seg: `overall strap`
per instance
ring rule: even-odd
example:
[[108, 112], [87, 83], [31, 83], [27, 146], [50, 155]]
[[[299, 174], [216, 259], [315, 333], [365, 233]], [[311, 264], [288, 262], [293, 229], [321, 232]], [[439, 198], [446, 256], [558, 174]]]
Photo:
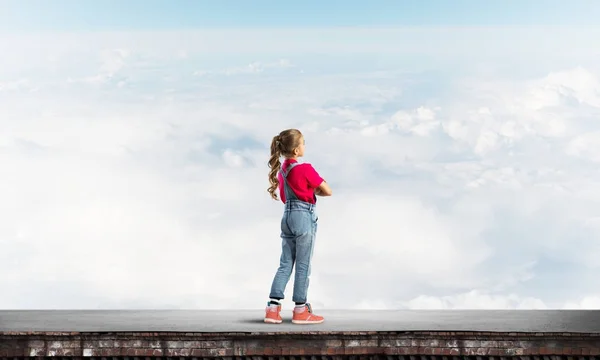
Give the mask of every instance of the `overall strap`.
[[283, 178], [284, 184], [284, 192], [286, 199], [286, 203], [287, 201], [288, 200], [298, 200], [297, 196], [289, 186], [288, 182], [287, 181], [287, 177], [292, 169], [296, 166], [300, 164], [296, 162], [288, 166], [285, 172], [284, 173], [283, 168], [280, 170]]

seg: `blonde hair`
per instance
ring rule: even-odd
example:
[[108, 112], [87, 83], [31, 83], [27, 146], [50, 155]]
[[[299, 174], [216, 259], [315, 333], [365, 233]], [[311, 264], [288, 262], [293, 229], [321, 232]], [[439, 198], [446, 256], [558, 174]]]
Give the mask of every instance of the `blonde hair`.
[[274, 137], [273, 137], [271, 145], [271, 156], [267, 166], [271, 169], [268, 176], [271, 185], [267, 190], [274, 200], [279, 200], [276, 191], [279, 186], [277, 174], [281, 167], [280, 158], [282, 156], [289, 157], [293, 156], [293, 152], [301, 143], [303, 136], [299, 130], [295, 129], [288, 129], [283, 131]]

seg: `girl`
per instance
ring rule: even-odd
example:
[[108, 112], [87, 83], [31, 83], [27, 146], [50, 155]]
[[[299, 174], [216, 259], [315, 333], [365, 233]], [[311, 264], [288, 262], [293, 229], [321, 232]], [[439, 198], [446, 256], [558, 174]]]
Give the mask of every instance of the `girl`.
[[[290, 278], [294, 264], [296, 265], [293, 293], [293, 300], [296, 305], [293, 311], [292, 322], [296, 324], [314, 324], [324, 322], [324, 317], [313, 314], [311, 305], [306, 301], [311, 269], [311, 261], [317, 228], [317, 215], [315, 211], [316, 195], [323, 196], [331, 196], [332, 192], [329, 186], [319, 175], [311, 165], [307, 163], [299, 164], [296, 160], [304, 155], [305, 141], [300, 131], [295, 129], [288, 129], [273, 138], [271, 145], [271, 151], [269, 179], [271, 186], [267, 189], [273, 199], [277, 200], [276, 188], [279, 188], [279, 196], [285, 205], [281, 223], [282, 253], [280, 259], [280, 264], [273, 281], [270, 294], [270, 300], [266, 309], [265, 322], [278, 324], [283, 321], [280, 315], [281, 307], [281, 301], [284, 297], [284, 290]], [[284, 164], [280, 163], [280, 156], [285, 157]]]

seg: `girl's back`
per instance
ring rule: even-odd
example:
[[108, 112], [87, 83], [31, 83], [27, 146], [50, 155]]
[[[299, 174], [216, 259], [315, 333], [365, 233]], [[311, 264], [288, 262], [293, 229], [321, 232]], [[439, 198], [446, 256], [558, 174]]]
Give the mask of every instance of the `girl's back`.
[[[287, 177], [288, 186], [294, 191], [299, 200], [314, 204], [316, 203], [315, 189], [319, 187], [323, 182], [324, 180], [316, 171], [310, 163], [303, 163], [295, 166], [290, 172]], [[283, 183], [283, 177], [280, 172], [278, 175], [280, 200], [285, 203], [286, 201]], [[282, 171], [286, 172], [289, 166], [297, 161], [293, 159], [286, 159], [282, 165]]]

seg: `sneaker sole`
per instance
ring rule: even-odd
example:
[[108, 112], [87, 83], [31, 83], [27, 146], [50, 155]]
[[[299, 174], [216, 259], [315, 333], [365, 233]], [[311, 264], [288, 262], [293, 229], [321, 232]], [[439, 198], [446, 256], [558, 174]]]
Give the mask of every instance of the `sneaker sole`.
[[317, 321], [298, 320], [292, 320], [292, 323], [297, 324], [304, 325], [315, 324], [319, 324], [324, 322], [324, 318], [323, 320]]
[[265, 318], [264, 321], [266, 323], [278, 324], [282, 323], [282, 320], [271, 319], [269, 318]]

